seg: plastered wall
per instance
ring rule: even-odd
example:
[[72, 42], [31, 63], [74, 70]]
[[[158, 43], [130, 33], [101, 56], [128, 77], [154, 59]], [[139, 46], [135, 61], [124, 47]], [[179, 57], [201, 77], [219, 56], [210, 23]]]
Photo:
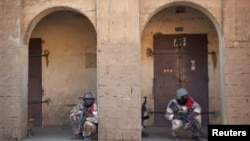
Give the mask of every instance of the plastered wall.
[[88, 91], [93, 92], [96, 98], [96, 88], [97, 84], [96, 73], [96, 33], [94, 27], [84, 15], [71, 11], [59, 11], [50, 14], [42, 19], [37, 25], [31, 34], [31, 38], [41, 38], [43, 41], [42, 46], [42, 50], [48, 50], [50, 55], [46, 58], [42, 56], [42, 87], [43, 91], [42, 96], [42, 101], [49, 99], [49, 103], [42, 104], [42, 121], [43, 126], [54, 125], [62, 125], [69, 126], [69, 119], [68, 114], [73, 105], [82, 102], [83, 94]]
[[[19, 139], [26, 137], [27, 120], [28, 48], [28, 44], [29, 38], [36, 35], [37, 31], [33, 33], [39, 22], [47, 15], [59, 10], [71, 10], [79, 13], [87, 17], [92, 25], [96, 32], [96, 49], [97, 57], [96, 80], [96, 90], [100, 112], [100, 131], [98, 135], [100, 140], [141, 140], [140, 125], [140, 115], [141, 95], [151, 95], [152, 73], [152, 68], [146, 66], [152, 66], [152, 59], [145, 56], [145, 48], [151, 47], [150, 32], [157, 32], [161, 30], [166, 33], [173, 33], [173, 29], [175, 22], [169, 22], [166, 30], [157, 25], [166, 25], [161, 18], [166, 18], [157, 13], [164, 9], [171, 11], [171, 6], [180, 5], [184, 5], [196, 9], [191, 17], [201, 17], [203, 18], [194, 20], [195, 24], [206, 24], [192, 28], [187, 23], [193, 20], [185, 21], [186, 32], [209, 32], [209, 49], [214, 50], [218, 53], [218, 66], [213, 73], [212, 70], [211, 59], [209, 65], [209, 75], [213, 77], [213, 82], [209, 83], [209, 101], [210, 105], [218, 105], [219, 109], [220, 118], [214, 120], [223, 124], [249, 124], [249, 111], [241, 108], [249, 106], [249, 59], [249, 33], [247, 29], [249, 28], [249, 5], [247, 0], [185, 0], [181, 1], [169, 0], [159, 0], [156, 2], [149, 0], [88, 0], [84, 1], [80, 0], [71, 1], [65, 0], [40, 0], [36, 1], [28, 0], [9, 1], [5, 0], [0, 0], [0, 15], [1, 19], [0, 26], [0, 48], [1, 65], [0, 73], [1, 77], [0, 82], [0, 95], [1, 107], [0, 126], [0, 140]], [[80, 94], [80, 90], [85, 89], [81, 86], [77, 84], [78, 91], [73, 92]], [[78, 75], [91, 74], [94, 78], [94, 73], [84, 70], [84, 73]], [[51, 43], [45, 40], [44, 46], [52, 50], [56, 48], [49, 48], [46, 44]], [[66, 82], [57, 83], [57, 89], [61, 85], [65, 86]], [[56, 124], [55, 121], [47, 119], [49, 124]], [[69, 88], [62, 94], [66, 96], [68, 91], [73, 91]], [[46, 96], [55, 90], [51, 89], [46, 92]], [[53, 106], [60, 107], [60, 100], [56, 100], [59, 104]], [[45, 75], [48, 68], [43, 67]], [[64, 69], [65, 73], [69, 72], [69, 69]], [[53, 66], [53, 62], [50, 62], [49, 66]], [[46, 82], [45, 88], [49, 88]], [[44, 78], [45, 82], [50, 79]], [[154, 105], [152, 100], [150, 106]], [[154, 19], [155, 16], [161, 19]], [[55, 57], [51, 55], [51, 59]]]

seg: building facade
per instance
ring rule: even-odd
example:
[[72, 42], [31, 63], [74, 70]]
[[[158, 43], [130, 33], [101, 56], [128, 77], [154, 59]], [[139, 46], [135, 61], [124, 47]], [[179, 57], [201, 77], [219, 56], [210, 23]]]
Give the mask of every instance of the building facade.
[[[160, 0], [154, 1], [148, 0], [32, 0], [0, 0], [0, 40], [1, 74], [0, 86], [0, 140], [20, 140], [27, 136], [27, 126], [29, 118], [35, 118], [36, 126], [56, 126], [69, 125], [68, 112], [73, 105], [81, 101], [84, 92], [89, 91], [94, 92], [98, 104], [99, 114], [98, 139], [102, 141], [113, 141], [117, 140], [136, 141], [141, 141], [141, 106], [144, 96], [148, 98], [147, 107], [153, 111], [164, 112], [168, 100], [174, 96], [175, 90], [179, 87], [185, 87], [202, 105], [205, 115], [203, 121], [207, 124], [250, 124], [248, 118], [250, 111], [243, 108], [249, 106], [250, 76], [250, 61], [249, 34], [248, 30], [250, 17], [249, 12], [250, 6], [247, 0]], [[155, 126], [167, 126], [162, 116], [155, 114], [145, 124]]]

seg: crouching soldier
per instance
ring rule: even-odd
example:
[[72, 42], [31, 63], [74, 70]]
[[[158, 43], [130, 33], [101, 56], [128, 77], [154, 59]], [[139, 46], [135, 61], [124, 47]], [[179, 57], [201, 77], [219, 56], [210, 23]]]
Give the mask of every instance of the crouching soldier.
[[[177, 134], [181, 128], [185, 128], [185, 125], [187, 124], [184, 123], [182, 113], [186, 113], [188, 114], [187, 117], [188, 121], [192, 121], [190, 120], [195, 119], [197, 120], [199, 125], [201, 125], [201, 107], [189, 94], [185, 88], [178, 88], [176, 92], [176, 97], [171, 100], [168, 104], [165, 114], [165, 118], [171, 121], [172, 127], [172, 135], [174, 139], [175, 140], [179, 140]], [[196, 131], [195, 131], [193, 132], [192, 133], [192, 138], [196, 141], [200, 141], [201, 139], [201, 138], [200, 134]]]
[[72, 128], [74, 133], [77, 138], [81, 137], [84, 138], [84, 141], [91, 141], [93, 136], [97, 134], [98, 115], [97, 103], [96, 105], [95, 100], [95, 99], [92, 92], [85, 92], [83, 98], [83, 103], [79, 104], [72, 109], [71, 112], [70, 117]]

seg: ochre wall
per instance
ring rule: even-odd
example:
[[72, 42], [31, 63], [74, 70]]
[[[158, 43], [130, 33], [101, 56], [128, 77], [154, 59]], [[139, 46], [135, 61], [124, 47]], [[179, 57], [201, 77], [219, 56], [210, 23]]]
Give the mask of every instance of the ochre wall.
[[20, 104], [25, 102], [22, 101], [22, 90], [21, 86], [22, 80], [21, 81], [22, 75], [20, 64], [22, 63], [20, 60], [20, 54], [21, 26], [22, 25], [21, 20], [21, 16], [22, 10], [21, 1], [7, 1], [1, 0], [0, 3], [0, 20], [1, 18], [0, 27], [0, 86], [0, 140], [4, 140], [8, 138], [19, 139], [21, 130], [20, 118], [23, 108]]
[[42, 87], [43, 91], [42, 96], [43, 101], [49, 98], [50, 102], [46, 104], [42, 104], [42, 122], [43, 126], [52, 125], [69, 125], [69, 115], [68, 115], [72, 105], [82, 102], [82, 99], [84, 92], [90, 91], [94, 93], [96, 98], [96, 88], [97, 84], [96, 73], [96, 32], [93, 26], [90, 22], [84, 15], [71, 11], [59, 11], [50, 14], [42, 19], [35, 28], [32, 33], [31, 38], [41, 38], [43, 41], [42, 46], [42, 50], [48, 50], [49, 54], [48, 58], [42, 57]]
[[[184, 5], [197, 10], [191, 17], [203, 17], [203, 20], [193, 20], [197, 24], [206, 23], [203, 27], [199, 26], [195, 30], [186, 24], [184, 25], [189, 33], [194, 32], [209, 32], [209, 48], [218, 52], [218, 67], [212, 74], [210, 65], [209, 75], [214, 77], [214, 82], [209, 85], [210, 89], [209, 98], [210, 105], [219, 105], [219, 118], [215, 122], [220, 122], [223, 124], [249, 124], [248, 116], [250, 111], [241, 109], [249, 106], [249, 68], [249, 34], [248, 30], [249, 12], [250, 6], [247, 0], [212, 0], [208, 1], [204, 0], [191, 0], [181, 1], [157, 0], [157, 2], [149, 0], [77, 0], [73, 1], [63, 0], [41, 0], [37, 1], [27, 0], [22, 0], [12, 1], [0, 0], [0, 16], [1, 20], [0, 25], [0, 48], [1, 65], [0, 73], [1, 77], [0, 82], [0, 112], [3, 113], [0, 117], [0, 140], [13, 139], [20, 139], [26, 137], [27, 120], [28, 48], [28, 42], [30, 37], [35, 36], [35, 30], [40, 21], [46, 16], [58, 10], [71, 10], [85, 16], [90, 22], [88, 26], [92, 24], [91, 35], [96, 31], [96, 49], [97, 57], [96, 80], [96, 90], [100, 112], [99, 140], [141, 140], [140, 121], [140, 109], [142, 97], [141, 94], [151, 95], [150, 89], [144, 87], [152, 85], [152, 81], [146, 79], [146, 74], [152, 79], [152, 67], [142, 70], [147, 66], [152, 64], [152, 59], [145, 56], [145, 48], [151, 47], [152, 42], [149, 37], [145, 37], [152, 31], [153, 33], [159, 30], [163, 32], [169, 33], [173, 32], [174, 22], [170, 22], [167, 31], [162, 28], [156, 28], [156, 25], [164, 25], [163, 21], [154, 19], [155, 15], [163, 9], [171, 10], [171, 7], [177, 5]], [[92, 80], [94, 80], [95, 71], [91, 72], [88, 71], [78, 75], [90, 74]], [[85, 90], [80, 84], [73, 91], [79, 89], [75, 94], [81, 94], [80, 90]], [[50, 121], [50, 124], [56, 124], [56, 121]], [[43, 67], [44, 74], [47, 67]], [[54, 92], [51, 88], [48, 92]], [[153, 24], [148, 22], [152, 19]], [[48, 88], [47, 83], [43, 84]], [[45, 44], [50, 42], [45, 40]], [[49, 66], [54, 64], [50, 62]], [[51, 59], [53, 58], [51, 51]], [[67, 89], [68, 92], [72, 90]], [[67, 95], [65, 91], [64, 96]]]

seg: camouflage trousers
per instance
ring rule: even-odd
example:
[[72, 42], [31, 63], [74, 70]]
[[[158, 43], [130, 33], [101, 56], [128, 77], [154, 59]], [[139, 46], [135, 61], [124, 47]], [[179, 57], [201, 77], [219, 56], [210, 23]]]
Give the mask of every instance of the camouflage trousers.
[[[188, 127], [187, 127], [183, 124], [182, 120], [174, 119], [171, 121], [172, 127], [172, 135], [173, 137], [177, 137], [177, 135], [180, 129], [188, 129]], [[201, 125], [201, 115], [197, 115], [195, 118]], [[194, 137], [195, 136], [196, 136], [197, 133], [192, 133]]]
[[70, 113], [70, 119], [71, 125], [73, 132], [76, 135], [80, 135], [78, 134], [82, 133], [82, 135], [86, 137], [94, 135], [97, 133], [97, 124], [96, 124], [92, 122], [87, 120], [81, 125], [80, 124], [80, 116], [82, 112], [79, 107], [76, 106], [75, 108], [74, 106]]

